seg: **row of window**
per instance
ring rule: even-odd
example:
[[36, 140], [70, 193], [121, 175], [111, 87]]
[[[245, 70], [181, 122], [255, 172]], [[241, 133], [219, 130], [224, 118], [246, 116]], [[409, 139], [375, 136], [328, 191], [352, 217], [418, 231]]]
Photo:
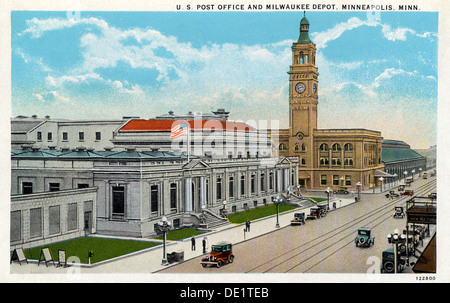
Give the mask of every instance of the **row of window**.
[[[112, 218], [123, 218], [125, 215], [125, 185], [112, 186]], [[228, 176], [228, 193], [230, 198], [234, 198], [238, 195], [245, 196], [247, 192], [246, 181], [246, 175], [241, 175], [239, 178], [240, 185], [238, 194], [236, 191], [235, 186], [235, 176]], [[160, 185], [150, 185], [150, 212], [154, 214], [158, 212], [161, 197], [160, 194]], [[171, 211], [177, 211], [179, 199], [178, 183], [174, 182], [170, 184], [170, 207]], [[274, 189], [274, 172], [268, 173], [269, 183], [270, 184], [266, 185], [267, 177], [265, 173], [260, 173], [260, 189], [262, 192]], [[216, 179], [216, 184], [215, 197], [218, 202], [224, 199], [223, 186], [226, 186], [222, 177], [218, 176]], [[250, 194], [255, 196], [257, 188], [257, 180], [258, 176], [256, 173], [250, 175]], [[206, 186], [205, 190], [206, 196], [206, 203], [209, 203], [209, 196], [210, 188], [209, 179], [206, 179]], [[192, 182], [192, 201], [194, 200], [195, 186], [194, 182]], [[295, 175], [292, 171], [291, 178], [291, 184], [295, 184]], [[284, 181], [282, 177], [282, 182], [289, 182], [288, 180]], [[286, 187], [283, 184], [282, 187]]]
[[[33, 182], [22, 182], [22, 194], [31, 194], [34, 192], [33, 187]], [[48, 188], [50, 192], [59, 191], [60, 189], [60, 183], [54, 182], [50, 182]], [[78, 185], [77, 183], [77, 188], [81, 189], [82, 188], [88, 188], [90, 184], [80, 183]]]
[[[44, 211], [42, 207], [32, 208], [29, 211], [29, 238], [39, 238], [43, 237], [44, 221]], [[56, 235], [61, 233], [61, 209], [60, 205], [48, 206], [48, 235]], [[11, 241], [18, 241], [22, 239], [22, 211], [11, 211], [11, 226], [15, 228], [11, 228]], [[73, 231], [78, 229], [78, 207], [77, 203], [71, 203], [67, 205], [67, 211], [64, 215], [67, 223], [67, 231]]]
[[[351, 177], [350, 175], [346, 175], [342, 177], [341, 177], [338, 175], [333, 175], [332, 178], [332, 185], [335, 186], [351, 186]], [[327, 175], [321, 175], [320, 178], [320, 182], [321, 186], [325, 186], [329, 185], [328, 182]]]
[[[297, 142], [294, 147], [295, 152], [296, 151], [306, 151], [307, 148], [305, 143], [302, 143], [301, 147]], [[340, 151], [342, 150], [341, 145], [337, 143], [336, 143], [332, 145], [331, 150], [335, 152]], [[344, 146], [344, 151], [348, 152], [349, 151], [353, 151], [353, 144], [347, 142]], [[324, 143], [320, 145], [319, 150], [323, 152], [325, 151], [329, 151], [329, 148], [328, 144]], [[279, 145], [279, 150], [281, 151], [285, 151], [287, 150], [287, 146], [284, 142]]]
[[[342, 159], [340, 158], [332, 158], [331, 161], [332, 166], [341, 166], [342, 164]], [[329, 158], [320, 158], [319, 163], [320, 166], [328, 166], [329, 164]], [[344, 158], [344, 166], [353, 166], [353, 158]]]
[[[85, 139], [85, 133], [83, 132], [78, 132], [78, 140], [80, 141], [84, 141]], [[63, 141], [67, 141], [69, 140], [68, 133], [66, 132], [62, 132], [62, 139]], [[51, 132], [47, 132], [47, 141], [53, 141], [53, 133]], [[96, 141], [100, 141], [101, 139], [101, 132], [95, 132], [95, 139]], [[42, 132], [38, 131], [37, 134], [37, 141], [42, 141], [43, 139]]]

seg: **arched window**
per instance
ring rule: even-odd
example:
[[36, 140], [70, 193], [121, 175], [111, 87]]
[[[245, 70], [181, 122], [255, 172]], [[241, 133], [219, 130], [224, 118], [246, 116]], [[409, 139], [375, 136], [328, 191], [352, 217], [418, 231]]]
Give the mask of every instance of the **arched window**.
[[287, 149], [285, 144], [283, 143], [282, 142], [279, 146], [279, 150], [281, 151], [285, 151]]
[[332, 151], [341, 151], [341, 147], [340, 144], [336, 143], [332, 145]]
[[303, 56], [303, 52], [300, 52], [299, 61], [300, 64], [303, 64], [304, 62]]
[[324, 143], [320, 145], [320, 151], [328, 151], [328, 145]]
[[306, 151], [306, 144], [304, 143], [302, 143], [301, 151], [302, 149], [302, 151]]
[[294, 151], [299, 151], [299, 145], [300, 144], [296, 143], [294, 149], [296, 150]]
[[305, 63], [309, 63], [309, 57], [306, 53], [305, 58]]
[[350, 143], [348, 143], [344, 145], [344, 151], [353, 151], [353, 145]]

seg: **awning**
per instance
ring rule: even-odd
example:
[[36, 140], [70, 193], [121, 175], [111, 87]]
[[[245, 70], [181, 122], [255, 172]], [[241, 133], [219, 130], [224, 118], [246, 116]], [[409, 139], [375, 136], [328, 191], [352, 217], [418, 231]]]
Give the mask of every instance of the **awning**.
[[377, 170], [375, 170], [374, 173], [374, 177], [376, 177], [391, 178], [395, 177], [394, 175], [387, 173], [383, 171]]
[[436, 273], [436, 245], [435, 234], [415, 264], [412, 269], [415, 273]]

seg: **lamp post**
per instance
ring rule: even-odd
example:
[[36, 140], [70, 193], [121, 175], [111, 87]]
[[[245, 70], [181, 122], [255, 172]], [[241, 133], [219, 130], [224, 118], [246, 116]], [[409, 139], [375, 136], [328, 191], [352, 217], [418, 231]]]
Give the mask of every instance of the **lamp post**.
[[166, 234], [171, 228], [171, 224], [164, 215], [161, 220], [162, 221], [158, 222], [159, 229], [163, 232], [163, 254], [162, 265], [167, 265], [169, 264], [167, 259], [166, 246]]
[[401, 244], [405, 242], [405, 235], [401, 234], [400, 236], [398, 229], [395, 229], [393, 233], [394, 234], [388, 234], [387, 237], [388, 243], [393, 244], [394, 246], [394, 273], [397, 273], [398, 263], [398, 244]]
[[412, 175], [412, 179], [414, 180], [415, 169], [414, 169], [411, 171]]
[[277, 217], [276, 226], [274, 227], [278, 228], [280, 227], [279, 222], [279, 207], [282, 202], [283, 204], [283, 199], [279, 196], [275, 196], [277, 197], [273, 198], [273, 203], [275, 203], [277, 208]]
[[328, 209], [330, 209], [330, 196], [331, 190], [328, 186], [326, 190], [327, 195]]
[[408, 173], [409, 172], [405, 170], [403, 174], [404, 174], [405, 182], [406, 185], [406, 180]]
[[419, 179], [421, 177], [422, 169], [423, 168], [419, 168]]
[[383, 182], [384, 178], [382, 177], [380, 177], [379, 180], [381, 184], [380, 187], [380, 194], [382, 192], [383, 188]]
[[397, 178], [398, 176], [395, 172], [394, 177], [394, 187], [398, 186], [397, 185], [398, 178], [397, 180]]
[[358, 194], [357, 198], [359, 203], [360, 200], [360, 194], [361, 186], [362, 186], [361, 182], [357, 182], [356, 185], [357, 190]]
[[224, 199], [222, 203], [223, 207], [221, 210], [221, 213], [222, 217], [226, 217], [226, 207], [227, 201], [225, 200]]

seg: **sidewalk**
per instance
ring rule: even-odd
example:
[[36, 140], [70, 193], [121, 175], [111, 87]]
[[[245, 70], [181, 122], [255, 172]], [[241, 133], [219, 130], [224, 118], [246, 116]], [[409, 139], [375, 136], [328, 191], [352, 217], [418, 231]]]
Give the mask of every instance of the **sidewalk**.
[[[196, 250], [191, 250], [191, 238], [177, 241], [167, 241], [166, 249], [167, 253], [184, 251], [184, 261], [199, 257], [203, 254], [202, 240], [206, 237], [207, 241], [206, 250], [208, 254], [212, 245], [224, 241], [230, 242], [235, 245], [244, 241], [252, 239], [277, 230], [276, 225], [277, 215], [263, 218], [251, 222], [250, 232], [244, 232], [245, 224], [235, 224], [222, 226], [213, 231], [195, 237], [196, 241]], [[169, 267], [179, 264], [178, 261], [168, 265], [162, 265], [163, 251], [162, 244], [154, 247], [114, 259], [95, 264], [78, 267], [81, 273], [153, 273]], [[52, 265], [48, 266], [31, 263], [20, 265], [16, 263], [11, 264], [11, 273], [64, 273], [69, 268], [57, 268]], [[316, 206], [312, 203], [302, 203], [303, 207], [297, 208], [293, 210], [285, 212], [279, 214], [279, 222], [280, 228], [290, 225], [290, 221], [293, 217], [293, 213], [301, 211], [308, 214], [311, 207]], [[354, 199], [347, 199], [343, 198], [336, 201], [336, 207], [340, 208], [355, 202]], [[334, 200], [330, 200], [331, 205]]]

